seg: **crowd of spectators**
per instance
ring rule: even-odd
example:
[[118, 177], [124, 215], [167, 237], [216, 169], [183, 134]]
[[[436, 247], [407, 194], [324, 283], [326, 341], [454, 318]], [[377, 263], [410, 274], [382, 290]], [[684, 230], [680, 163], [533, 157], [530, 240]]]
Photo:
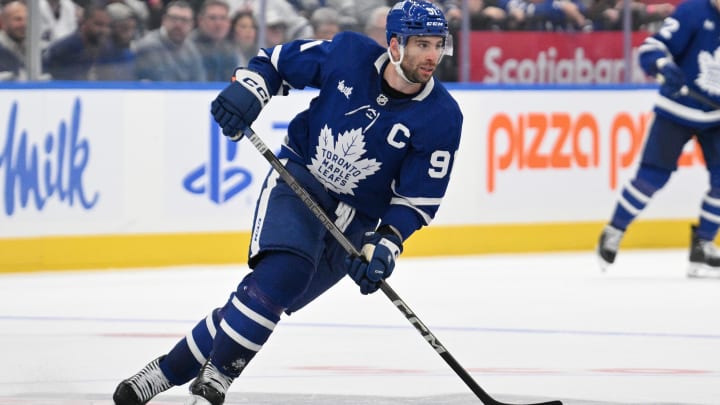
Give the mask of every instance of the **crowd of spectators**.
[[[236, 66], [243, 66], [261, 48], [300, 38], [330, 39], [338, 32], [348, 30], [363, 32], [385, 46], [385, 17], [394, 0], [265, 0], [265, 32], [259, 36], [258, 14], [261, 0], [39, 0], [42, 71], [43, 77], [60, 80], [225, 81]], [[624, 0], [468, 0], [470, 30], [506, 30], [587, 32], [622, 29]], [[26, 0], [0, 0], [0, 80], [26, 80], [25, 60], [28, 14]], [[632, 29], [652, 31], [658, 28], [662, 20], [674, 11], [674, 3], [663, 0], [630, 0]], [[459, 0], [434, 1], [444, 9], [452, 32], [457, 34], [463, 18]]]

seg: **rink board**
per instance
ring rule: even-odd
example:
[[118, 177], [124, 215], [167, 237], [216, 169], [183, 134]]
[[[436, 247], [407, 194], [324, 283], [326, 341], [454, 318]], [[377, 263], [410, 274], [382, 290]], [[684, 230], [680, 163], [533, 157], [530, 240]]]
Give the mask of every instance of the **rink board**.
[[[0, 213], [0, 271], [174, 265], [198, 263], [244, 263], [255, 200], [269, 165], [249, 142], [232, 143], [223, 138], [209, 113], [209, 104], [222, 84], [187, 85], [46, 83], [42, 84], [4, 84], [0, 91], [0, 186], [4, 193]], [[501, 88], [458, 86], [451, 88], [464, 113], [463, 140], [446, 198], [432, 225], [407, 241], [406, 256], [420, 256], [591, 249], [603, 224], [611, 214], [616, 197], [623, 183], [631, 176], [648, 127], [655, 89], [649, 87], [615, 88]], [[695, 144], [689, 144], [680, 161], [681, 168], [628, 232], [624, 247], [684, 247], [688, 239], [688, 224], [696, 215], [708, 180]], [[275, 97], [253, 127], [273, 150], [278, 149], [290, 119], [318, 93], [307, 90], [294, 92], [290, 97]]]

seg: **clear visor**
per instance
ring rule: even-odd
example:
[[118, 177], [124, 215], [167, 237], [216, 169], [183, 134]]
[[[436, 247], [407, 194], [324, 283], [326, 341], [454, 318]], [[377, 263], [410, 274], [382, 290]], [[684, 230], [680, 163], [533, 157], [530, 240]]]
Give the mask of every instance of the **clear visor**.
[[453, 38], [452, 35], [448, 34], [445, 37], [443, 55], [452, 56], [453, 56], [454, 50]]

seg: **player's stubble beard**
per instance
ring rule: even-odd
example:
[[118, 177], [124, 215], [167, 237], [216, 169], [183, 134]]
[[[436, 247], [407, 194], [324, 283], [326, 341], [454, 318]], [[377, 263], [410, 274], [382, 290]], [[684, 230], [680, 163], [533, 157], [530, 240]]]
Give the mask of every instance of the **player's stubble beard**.
[[[407, 79], [414, 83], [420, 84], [424, 84], [428, 82], [432, 77], [432, 73], [426, 77], [420, 73], [420, 65], [414, 67], [409, 64], [412, 63], [407, 60], [410, 59], [406, 57], [402, 62], [400, 66], [404, 74]], [[432, 71], [434, 72], [436, 65], [432, 65]]]

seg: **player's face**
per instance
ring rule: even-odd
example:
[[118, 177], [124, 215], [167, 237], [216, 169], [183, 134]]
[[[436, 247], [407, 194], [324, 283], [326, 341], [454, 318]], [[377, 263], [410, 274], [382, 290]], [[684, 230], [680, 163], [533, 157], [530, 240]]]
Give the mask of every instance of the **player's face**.
[[411, 36], [407, 41], [405, 48], [405, 54], [401, 66], [406, 77], [410, 80], [417, 83], [425, 83], [430, 80], [444, 51], [444, 38], [439, 36]]

